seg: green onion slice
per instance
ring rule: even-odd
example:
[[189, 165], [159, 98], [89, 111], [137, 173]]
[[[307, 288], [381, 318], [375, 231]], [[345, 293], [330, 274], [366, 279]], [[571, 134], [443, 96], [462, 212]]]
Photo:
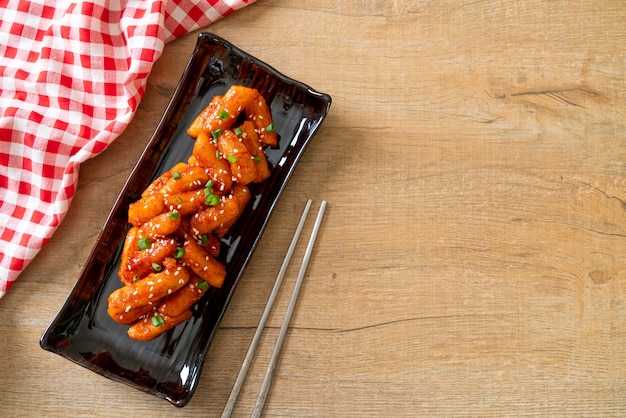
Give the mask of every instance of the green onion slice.
[[174, 257], [177, 259], [178, 259], [182, 258], [185, 252], [183, 247], [177, 247], [176, 251], [175, 249]]
[[154, 271], [160, 272], [162, 270], [162, 266], [157, 263], [152, 263], [152, 267]]
[[213, 131], [212, 130], [212, 135], [215, 141], [217, 141], [219, 137], [222, 133], [223, 132], [222, 128], [218, 128], [217, 130]]
[[207, 234], [202, 234], [200, 237], [201, 243], [204, 245], [208, 244], [208, 238]]
[[229, 114], [227, 110], [224, 109], [220, 111], [218, 115], [220, 119], [224, 120], [228, 118]]
[[180, 172], [176, 171], [172, 173], [172, 178], [176, 180], [180, 179], [181, 177], [181, 176]]
[[212, 195], [208, 195], [204, 203], [210, 206], [215, 206], [219, 205], [220, 201], [220, 197], [216, 195], [210, 194]]
[[234, 133], [238, 136], [242, 135], [243, 131], [242, 128], [239, 127], [235, 129]]
[[149, 238], [143, 238], [138, 241], [138, 246], [140, 250], [144, 250], [149, 248], [151, 246], [151, 242]]
[[267, 133], [270, 133], [275, 131], [275, 127], [274, 123], [271, 123], [271, 124], [267, 126], [265, 130], [266, 130]]
[[208, 284], [207, 281], [203, 280], [199, 282], [198, 283], [197, 285], [199, 289], [204, 290], [208, 288]]
[[159, 327], [164, 325], [165, 323], [161, 315], [156, 315], [151, 318], [152, 325], [155, 327]]
[[170, 212], [169, 219], [174, 220], [178, 219], [179, 215], [179, 212], [175, 211], [174, 210], [171, 214]]
[[259, 162], [261, 162], [261, 157], [258, 155], [257, 155], [253, 157], [253, 160], [258, 163]]
[[231, 155], [229, 156], [227, 157], [229, 158], [227, 158], [230, 163], [235, 163], [237, 162], [237, 158], [235, 156]]

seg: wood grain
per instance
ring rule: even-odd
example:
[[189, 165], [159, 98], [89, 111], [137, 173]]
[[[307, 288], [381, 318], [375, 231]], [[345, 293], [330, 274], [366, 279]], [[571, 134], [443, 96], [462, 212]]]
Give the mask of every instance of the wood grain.
[[[197, 393], [183, 410], [98, 376], [39, 348], [38, 340], [71, 289], [122, 186], [162, 114], [191, 53], [198, 31], [168, 44], [149, 79], [148, 90], [130, 127], [106, 152], [82, 166], [80, 185], [69, 212], [57, 233], [0, 303], [1, 390], [5, 416], [154, 416], [220, 416], [268, 296], [306, 198], [329, 203], [264, 412], [267, 417], [482, 416], [618, 416], [626, 414], [626, 94], [626, 5], [620, 1], [333, 1], [262, 0], [207, 28], [289, 75], [333, 96], [330, 115], [306, 152], [279, 203], [210, 350]], [[288, 273], [234, 414], [249, 417], [298, 270], [295, 264]], [[306, 243], [303, 239], [293, 258], [300, 261]]]

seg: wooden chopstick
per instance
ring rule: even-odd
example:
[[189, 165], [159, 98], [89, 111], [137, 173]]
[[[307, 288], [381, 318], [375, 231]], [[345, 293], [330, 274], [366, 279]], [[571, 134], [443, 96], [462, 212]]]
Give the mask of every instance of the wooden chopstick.
[[222, 414], [222, 418], [227, 418], [231, 416], [233, 410], [251, 364], [262, 333], [279, 290], [287, 269], [300, 236], [311, 206], [313, 200], [309, 199], [306, 204], [296, 229], [289, 247], [277, 276], [263, 313], [258, 325], [239, 372], [226, 405]]
[[257, 418], [261, 416], [273, 377], [278, 360], [295, 306], [308, 264], [321, 223], [326, 205], [326, 201], [322, 201], [305, 253], [301, 267], [283, 321], [270, 361], [267, 367], [266, 373], [253, 410], [252, 417]]

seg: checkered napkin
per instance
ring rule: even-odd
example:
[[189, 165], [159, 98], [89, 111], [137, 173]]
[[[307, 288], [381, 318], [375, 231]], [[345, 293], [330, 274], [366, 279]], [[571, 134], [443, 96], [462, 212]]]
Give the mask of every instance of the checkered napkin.
[[80, 163], [102, 152], [129, 124], [145, 91], [146, 80], [154, 63], [160, 56], [166, 43], [196, 29], [206, 26], [255, 0], [79, 0], [67, 1], [45, 0], [0, 0], [0, 298], [4, 295], [18, 276], [50, 238], [66, 214], [77, 186]]

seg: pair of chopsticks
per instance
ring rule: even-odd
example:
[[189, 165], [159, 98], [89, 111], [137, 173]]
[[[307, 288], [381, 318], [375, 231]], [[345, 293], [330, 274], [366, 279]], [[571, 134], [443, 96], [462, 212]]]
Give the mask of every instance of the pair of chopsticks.
[[[274, 348], [253, 410], [252, 417], [260, 417], [271, 385], [274, 373], [299, 293], [325, 210], [326, 201], [322, 201], [317, 216], [303, 259], [300, 269]], [[312, 200], [308, 199], [306, 205], [274, 284], [273, 288], [246, 355], [223, 412], [222, 418], [227, 418], [231, 415], [250, 366], [262, 333], [279, 290], [312, 204]]]

